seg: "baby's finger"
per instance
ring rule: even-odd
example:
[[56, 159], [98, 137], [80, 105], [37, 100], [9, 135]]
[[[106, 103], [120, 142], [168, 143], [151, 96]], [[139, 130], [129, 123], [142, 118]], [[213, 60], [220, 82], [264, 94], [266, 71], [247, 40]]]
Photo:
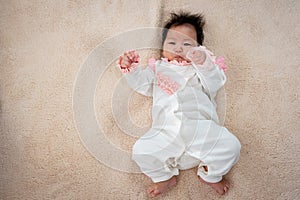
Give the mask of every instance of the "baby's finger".
[[202, 51], [195, 51], [194, 53], [195, 57], [203, 57], [205, 53]]
[[198, 58], [194, 58], [193, 61], [194, 63], [199, 64], [201, 63], [202, 59]]
[[139, 55], [136, 51], [133, 50], [128, 52], [129, 54], [130, 61], [133, 63], [138, 63], [139, 61], [140, 56]]
[[193, 58], [195, 55], [195, 49], [192, 49], [188, 52], [187, 56], [191, 58]]
[[124, 60], [124, 58], [121, 63], [121, 66], [124, 67], [129, 67], [130, 65], [130, 64], [128, 60]]
[[129, 53], [128, 52], [124, 52], [123, 56], [125, 60], [126, 58], [128, 61], [129, 57]]
[[128, 53], [125, 52], [123, 55], [123, 59], [124, 61], [128, 61], [129, 62], [130, 61], [130, 57], [129, 57]]

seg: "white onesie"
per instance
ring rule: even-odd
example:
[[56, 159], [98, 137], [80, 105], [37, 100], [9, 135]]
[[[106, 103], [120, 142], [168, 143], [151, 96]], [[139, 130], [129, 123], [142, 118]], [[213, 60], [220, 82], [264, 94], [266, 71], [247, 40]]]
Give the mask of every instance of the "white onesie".
[[[241, 145], [237, 138], [224, 127], [219, 125], [219, 121], [216, 109], [215, 97], [217, 92], [224, 84], [226, 80], [224, 73], [214, 61], [211, 52], [202, 47], [206, 54], [206, 59], [203, 65], [198, 66], [193, 63], [186, 66], [177, 65], [163, 60], [156, 61], [155, 65], [143, 69], [139, 66], [124, 75], [129, 85], [136, 91], [144, 95], [153, 96], [152, 120], [153, 120], [151, 129], [138, 139], [134, 145], [132, 158], [139, 166], [142, 172], [151, 178], [153, 182], [159, 182], [167, 180], [173, 176], [179, 174], [179, 170], [189, 169], [198, 166], [198, 175], [207, 182], [214, 183], [218, 182], [222, 180], [222, 176], [226, 174], [237, 161], [239, 157]], [[207, 166], [208, 171], [204, 170], [204, 166]]]

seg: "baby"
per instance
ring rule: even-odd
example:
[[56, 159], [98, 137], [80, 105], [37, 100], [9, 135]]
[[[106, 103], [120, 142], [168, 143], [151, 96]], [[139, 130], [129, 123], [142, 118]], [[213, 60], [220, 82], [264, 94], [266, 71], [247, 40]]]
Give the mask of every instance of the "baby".
[[241, 146], [239, 140], [224, 127], [220, 125], [216, 109], [215, 99], [217, 92], [224, 84], [226, 80], [224, 72], [226, 68], [222, 57], [216, 57], [202, 45], [204, 37], [203, 32], [204, 20], [202, 15], [181, 12], [178, 14], [172, 13], [170, 18], [164, 27], [162, 35], [162, 59], [156, 61], [151, 59], [147, 68], [143, 69], [139, 66], [140, 56], [134, 51], [125, 52], [120, 58], [118, 64], [128, 83], [134, 90], [144, 95], [153, 96], [152, 125], [150, 130], [137, 140], [133, 148], [132, 158], [138, 165], [143, 173], [150, 177], [154, 184], [146, 191], [154, 198], [176, 184], [176, 177], [180, 171], [198, 166], [197, 174], [200, 181], [209, 185], [217, 192], [223, 196], [229, 189], [229, 182], [223, 178], [238, 160]]

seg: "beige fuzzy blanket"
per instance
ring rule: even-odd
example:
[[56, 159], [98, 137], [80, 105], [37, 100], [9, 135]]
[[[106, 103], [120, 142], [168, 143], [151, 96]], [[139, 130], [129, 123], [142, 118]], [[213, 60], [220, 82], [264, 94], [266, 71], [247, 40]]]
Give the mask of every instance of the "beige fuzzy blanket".
[[[300, 79], [300, 1], [290, 0], [256, 0], [252, 1], [222, 0], [174, 0], [166, 1], [112, 0], [108, 1], [87, 0], [38, 1], [2, 0], [0, 4], [0, 61], [1, 65], [0, 78], [1, 131], [0, 148], [1, 165], [0, 176], [0, 199], [150, 199], [145, 192], [151, 181], [144, 175], [139, 173], [136, 166], [130, 159], [130, 151], [134, 142], [151, 124], [151, 99], [132, 92], [121, 77], [121, 73], [115, 68], [115, 62], [119, 53], [132, 47], [131, 38], [150, 44], [156, 43], [139, 32], [147, 27], [160, 27], [167, 18], [170, 11], [184, 10], [194, 12], [201, 12], [206, 15], [205, 40], [204, 44], [216, 54], [224, 56], [228, 66], [226, 87], [219, 96], [221, 104], [219, 112], [226, 127], [238, 137], [242, 144], [241, 159], [226, 177], [231, 183], [231, 189], [227, 195], [220, 197], [208, 186], [204, 185], [197, 180], [195, 169], [180, 172], [177, 185], [157, 199], [245, 199], [300, 199], [300, 95], [299, 91]], [[157, 56], [157, 49], [139, 49], [146, 63], [148, 57]]]

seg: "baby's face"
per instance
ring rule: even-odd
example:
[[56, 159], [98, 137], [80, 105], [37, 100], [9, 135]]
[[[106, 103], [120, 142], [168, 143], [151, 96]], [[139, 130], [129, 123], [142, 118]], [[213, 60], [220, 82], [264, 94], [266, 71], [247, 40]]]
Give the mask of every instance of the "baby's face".
[[189, 61], [186, 57], [187, 52], [192, 48], [197, 46], [197, 34], [195, 29], [192, 25], [188, 24], [182, 24], [184, 25], [172, 26], [171, 27], [168, 32], [165, 40], [163, 46], [162, 56], [169, 59], [170, 60], [176, 60], [179, 62], [185, 61]]

